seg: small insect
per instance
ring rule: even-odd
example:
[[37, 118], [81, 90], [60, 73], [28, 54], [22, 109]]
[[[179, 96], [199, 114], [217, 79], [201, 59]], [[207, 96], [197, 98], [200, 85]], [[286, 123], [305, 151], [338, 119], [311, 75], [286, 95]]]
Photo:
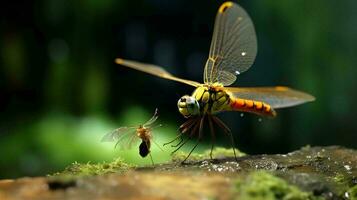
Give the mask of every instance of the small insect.
[[141, 125], [128, 127], [121, 127], [114, 130], [110, 132], [103, 136], [101, 142], [112, 142], [116, 141], [115, 147], [119, 146], [120, 148], [125, 149], [129, 149], [136, 144], [141, 140], [139, 147], [139, 154], [141, 157], [145, 157], [149, 154], [152, 164], [154, 164], [150, 149], [151, 147], [151, 140], [161, 149], [159, 145], [153, 140], [152, 131], [155, 128], [161, 126], [161, 124], [157, 125], [158, 126], [153, 126], [155, 122], [158, 118], [158, 109], [156, 109], [154, 114], [151, 119], [150, 119], [145, 123]]
[[[316, 98], [306, 93], [291, 89], [283, 86], [271, 87], [226, 87], [231, 85], [235, 82], [238, 75], [248, 70], [254, 62], [257, 52], [257, 41], [254, 26], [251, 19], [244, 9], [232, 2], [225, 2], [219, 8], [216, 16], [212, 40], [208, 58], [205, 65], [203, 76], [203, 84], [198, 82], [180, 78], [174, 76], [159, 66], [116, 58], [115, 63], [163, 78], [179, 82], [196, 87], [192, 95], [184, 95], [179, 99], [177, 104], [179, 112], [188, 120], [180, 126], [180, 134], [172, 142], [179, 140], [178, 144], [172, 146], [178, 147], [174, 152], [181, 148], [188, 140], [198, 133], [198, 140], [184, 161], [189, 157], [192, 152], [197, 146], [202, 138], [203, 124], [206, 117], [208, 120], [212, 139], [211, 154], [212, 159], [212, 151], [215, 140], [214, 123], [222, 128], [227, 135], [231, 138], [231, 143], [233, 147], [235, 146], [232, 134], [229, 128], [217, 117], [214, 114], [225, 111], [231, 111], [248, 112], [263, 116], [276, 116], [275, 109], [289, 107], [312, 101]], [[187, 139], [183, 141], [182, 135], [188, 135]]]

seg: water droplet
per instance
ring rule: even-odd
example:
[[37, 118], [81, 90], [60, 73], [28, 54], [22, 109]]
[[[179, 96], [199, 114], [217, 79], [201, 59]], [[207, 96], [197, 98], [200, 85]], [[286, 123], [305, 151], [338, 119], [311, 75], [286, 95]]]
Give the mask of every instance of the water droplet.
[[344, 168], [347, 170], [351, 170], [353, 168], [349, 165], [344, 165]]
[[239, 71], [235, 71], [235, 74], [238, 75], [241, 73]]
[[240, 117], [244, 117], [244, 113], [242, 113], [241, 112]]
[[262, 118], [259, 118], [258, 121], [261, 122], [262, 122]]
[[248, 53], [245, 52], [241, 52], [241, 55], [244, 56]]
[[344, 195], [345, 197], [345, 198], [349, 199], [349, 193], [347, 192], [346, 191]]

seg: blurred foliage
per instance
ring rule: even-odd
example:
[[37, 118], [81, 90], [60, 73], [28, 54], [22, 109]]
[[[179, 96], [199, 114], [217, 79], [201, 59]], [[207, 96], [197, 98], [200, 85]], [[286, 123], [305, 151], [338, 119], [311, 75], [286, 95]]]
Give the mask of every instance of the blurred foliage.
[[[100, 138], [113, 128], [141, 123], [148, 119], [157, 106], [160, 112], [159, 122], [165, 125], [154, 133], [159, 144], [166, 142], [176, 134], [177, 126], [184, 121], [176, 110], [176, 102], [181, 95], [191, 93], [193, 88], [120, 67], [112, 62], [118, 56], [161, 65], [176, 75], [198, 81], [202, 79], [203, 68], [209, 48], [213, 27], [214, 17], [218, 7], [224, 1], [196, 1], [180, 0], [160, 1], [156, 0], [120, 1], [107, 0], [71, 1], [48, 0], [44, 1], [13, 1], [4, 3], [0, 9], [0, 101], [1, 105], [0, 126], [0, 177], [11, 177], [41, 175], [57, 171], [75, 161], [81, 162], [110, 160], [119, 156], [132, 163], [150, 164], [149, 158], [142, 159], [135, 149], [125, 152], [113, 149], [113, 144], [100, 143]], [[264, 119], [248, 114], [241, 117], [236, 113], [228, 113], [220, 115], [235, 133], [237, 147], [248, 154], [259, 153], [283, 153], [307, 144], [316, 145], [340, 145], [356, 148], [355, 136], [357, 129], [354, 123], [357, 117], [353, 106], [357, 99], [356, 58], [357, 34], [357, 2], [352, 0], [341, 1], [323, 0], [309, 1], [251, 0], [239, 2], [251, 16], [255, 25], [258, 38], [259, 52], [254, 66], [238, 78], [237, 85], [244, 86], [285, 85], [308, 92], [316, 96], [316, 102], [293, 108], [278, 111], [280, 115], [274, 120]], [[170, 159], [170, 149], [160, 150], [153, 146], [153, 156], [156, 163]], [[218, 144], [230, 147], [229, 139], [218, 136]], [[209, 137], [207, 137], [200, 150], [209, 148]]]

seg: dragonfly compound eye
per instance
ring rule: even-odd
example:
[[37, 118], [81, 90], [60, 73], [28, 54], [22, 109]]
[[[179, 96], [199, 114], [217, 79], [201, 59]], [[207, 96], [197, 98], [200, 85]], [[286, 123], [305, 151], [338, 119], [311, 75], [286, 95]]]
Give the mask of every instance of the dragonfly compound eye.
[[200, 110], [200, 108], [199, 104], [195, 98], [187, 95], [185, 95], [179, 99], [177, 104], [178, 106], [179, 111], [183, 116], [187, 118], [194, 115], [198, 115]]

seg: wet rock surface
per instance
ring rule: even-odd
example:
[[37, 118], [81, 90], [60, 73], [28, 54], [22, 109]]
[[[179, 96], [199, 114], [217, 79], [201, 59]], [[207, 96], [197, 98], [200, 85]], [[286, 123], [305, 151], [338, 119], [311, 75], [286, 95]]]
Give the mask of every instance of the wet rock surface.
[[336, 146], [329, 147], [305, 147], [301, 149], [287, 154], [265, 155], [246, 155], [237, 158], [221, 155], [212, 160], [208, 159], [196, 159], [190, 160], [185, 164], [180, 164], [179, 160], [169, 163], [146, 167], [135, 167], [116, 171], [114, 167], [108, 172], [91, 176], [77, 176], [73, 168], [70, 175], [63, 179], [63, 173], [53, 177], [35, 178], [24, 178], [13, 180], [0, 180], [0, 199], [245, 199], [249, 200], [270, 199], [357, 199], [357, 151]]

